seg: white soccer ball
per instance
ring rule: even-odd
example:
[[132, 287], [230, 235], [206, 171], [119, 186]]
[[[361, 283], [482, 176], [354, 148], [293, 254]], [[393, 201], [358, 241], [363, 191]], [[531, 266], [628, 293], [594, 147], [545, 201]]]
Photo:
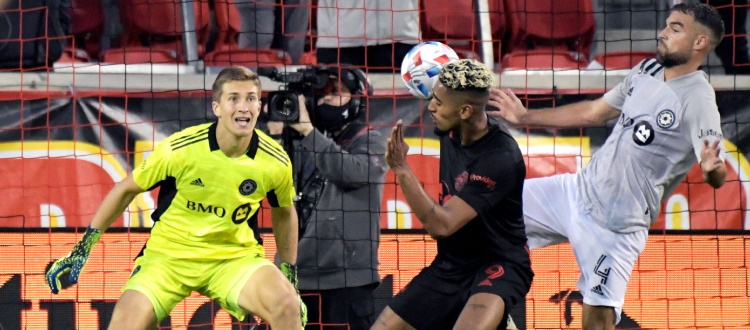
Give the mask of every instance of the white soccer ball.
[[418, 98], [427, 99], [432, 96], [432, 90], [436, 79], [442, 67], [451, 61], [458, 60], [458, 56], [454, 50], [448, 46], [442, 43], [434, 41], [427, 41], [414, 46], [407, 54], [402, 61], [401, 68], [401, 76], [404, 83], [411, 94]]

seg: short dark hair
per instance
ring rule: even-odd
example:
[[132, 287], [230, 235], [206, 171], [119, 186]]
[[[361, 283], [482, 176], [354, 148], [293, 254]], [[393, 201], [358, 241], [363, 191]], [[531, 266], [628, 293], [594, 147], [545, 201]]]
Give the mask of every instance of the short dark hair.
[[220, 71], [212, 86], [213, 101], [220, 102], [223, 90], [223, 86], [226, 82], [233, 81], [254, 81], [257, 85], [259, 90], [261, 90], [261, 85], [259, 76], [249, 68], [238, 66], [229, 66]]
[[717, 46], [723, 38], [725, 29], [723, 20], [718, 12], [714, 7], [694, 1], [689, 0], [682, 3], [677, 4], [673, 6], [670, 12], [678, 11], [682, 13], [690, 15], [694, 17], [695, 21], [709, 29], [711, 33], [711, 43], [713, 47]]

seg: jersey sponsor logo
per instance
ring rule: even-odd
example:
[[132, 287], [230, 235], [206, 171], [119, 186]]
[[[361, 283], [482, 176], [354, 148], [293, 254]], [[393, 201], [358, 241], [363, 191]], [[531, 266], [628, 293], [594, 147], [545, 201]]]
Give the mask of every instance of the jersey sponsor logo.
[[244, 203], [246, 204], [241, 205], [236, 208], [235, 209], [232, 214], [232, 219], [233, 223], [238, 224], [240, 224], [248, 219], [251, 213], [251, 207], [249, 203]]
[[488, 189], [494, 189], [496, 185], [495, 181], [487, 177], [476, 174], [472, 174], [469, 176], [469, 180], [474, 181], [479, 181], [485, 183]]
[[657, 116], [657, 125], [662, 128], [668, 128], [672, 126], [674, 124], [675, 120], [675, 114], [672, 110], [668, 109], [665, 109], [660, 111]]
[[246, 196], [251, 194], [256, 191], [257, 187], [257, 183], [253, 180], [251, 179], [247, 179], [242, 182], [239, 187], [239, 191], [241, 194]]
[[641, 121], [636, 124], [633, 130], [632, 138], [635, 143], [641, 146], [649, 145], [653, 141], [655, 133], [653, 128], [650, 123], [645, 121]]
[[698, 136], [699, 139], [706, 138], [704, 137], [710, 136], [714, 136], [721, 140], [723, 137], [722, 133], [713, 129], [700, 129]]
[[186, 207], [188, 210], [195, 211], [203, 213], [213, 214], [222, 219], [226, 214], [226, 209], [220, 206], [209, 205], [205, 205], [201, 203], [188, 200]]
[[201, 179], [199, 178], [198, 178], [194, 180], [189, 184], [192, 185], [198, 186], [200, 187], [204, 187], [204, 185]]
[[628, 90], [627, 94], [628, 96], [632, 96], [632, 93], [634, 89], [634, 87], [632, 87]]
[[627, 117], [626, 118], [624, 113], [622, 113], [618, 121], [618, 124], [622, 125], [625, 128], [629, 127], [633, 125], [634, 121], [632, 118]]

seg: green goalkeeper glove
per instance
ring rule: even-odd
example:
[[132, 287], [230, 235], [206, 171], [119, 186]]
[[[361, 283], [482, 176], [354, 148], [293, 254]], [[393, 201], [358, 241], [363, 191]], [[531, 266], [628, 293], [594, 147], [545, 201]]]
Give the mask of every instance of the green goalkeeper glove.
[[281, 262], [280, 267], [281, 271], [294, 287], [297, 293], [300, 307], [300, 319], [302, 328], [304, 328], [307, 322], [307, 307], [303, 302], [299, 294], [298, 285], [297, 267], [285, 262]]
[[61, 286], [60, 277], [65, 274], [70, 273], [69, 278], [71, 284], [75, 284], [83, 267], [86, 263], [90, 253], [95, 243], [99, 241], [101, 234], [101, 230], [88, 227], [82, 239], [75, 245], [72, 251], [65, 257], [55, 261], [46, 273], [45, 279], [53, 294], [57, 294]]

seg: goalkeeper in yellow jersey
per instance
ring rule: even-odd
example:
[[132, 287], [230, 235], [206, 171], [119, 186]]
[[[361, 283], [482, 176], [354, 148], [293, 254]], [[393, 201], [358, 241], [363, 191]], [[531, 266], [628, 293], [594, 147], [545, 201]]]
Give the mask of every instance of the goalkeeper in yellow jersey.
[[[193, 126], [174, 134], [159, 144], [150, 156], [127, 177], [110, 191], [95, 214], [83, 237], [70, 254], [54, 262], [45, 279], [54, 294], [60, 289], [59, 277], [69, 272], [70, 281], [75, 283], [94, 245], [100, 236], [125, 209], [137, 194], [160, 186], [158, 205], [151, 217], [156, 221], [142, 255], [136, 259], [133, 271], [114, 310], [109, 329], [142, 329], [153, 328], [168, 315], [174, 306], [195, 291], [215, 300], [232, 315], [241, 320], [249, 313], [258, 316], [270, 324], [273, 329], [300, 329], [306, 322], [306, 307], [301, 303], [296, 287], [296, 266], [298, 231], [298, 219], [293, 203], [292, 165], [283, 148], [269, 137], [255, 128], [260, 109], [261, 86], [258, 76], [251, 70], [241, 67], [228, 67], [220, 72], [213, 85], [213, 112], [218, 118], [217, 122]], [[272, 224], [281, 263], [281, 270], [265, 258], [257, 228], [257, 216], [260, 203], [265, 197], [271, 206]]]

